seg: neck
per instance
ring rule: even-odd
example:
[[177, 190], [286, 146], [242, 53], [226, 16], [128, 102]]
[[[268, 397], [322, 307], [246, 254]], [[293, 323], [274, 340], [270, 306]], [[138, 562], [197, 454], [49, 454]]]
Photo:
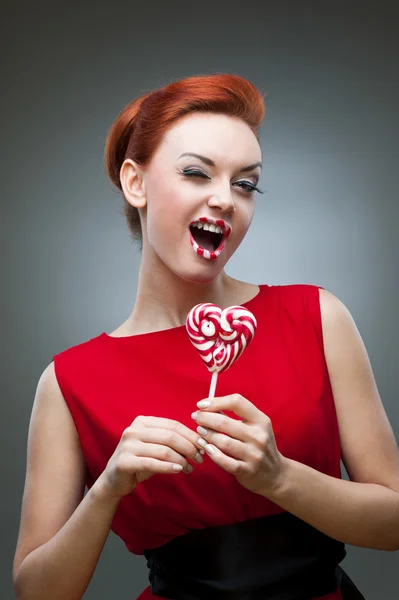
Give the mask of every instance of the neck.
[[[223, 271], [212, 281], [208, 283], [194, 283], [183, 280], [167, 268], [153, 252], [150, 257], [143, 254], [140, 268], [136, 300], [132, 313], [123, 326], [123, 330], [129, 335], [161, 330], [184, 325], [189, 311], [198, 303], [211, 302], [223, 308], [235, 303], [240, 294], [241, 287], [249, 285], [231, 278]], [[243, 297], [244, 301], [250, 297], [251, 292], [247, 290], [248, 298]], [[247, 292], [243, 291], [241, 296]]]

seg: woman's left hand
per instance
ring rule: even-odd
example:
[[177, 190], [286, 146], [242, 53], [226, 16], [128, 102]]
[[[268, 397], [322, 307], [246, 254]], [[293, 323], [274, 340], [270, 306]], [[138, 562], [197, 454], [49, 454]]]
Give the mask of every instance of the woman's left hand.
[[[197, 403], [199, 410], [191, 414], [198, 426], [197, 431], [206, 443], [205, 450], [216, 464], [235, 476], [238, 482], [251, 491], [265, 496], [272, 495], [285, 479], [288, 461], [277, 449], [275, 438], [270, 418], [247, 399], [237, 393], [222, 397], [208, 398]], [[233, 412], [242, 420], [233, 419], [226, 415], [221, 413], [224, 409]], [[204, 403], [210, 402], [209, 407]]]

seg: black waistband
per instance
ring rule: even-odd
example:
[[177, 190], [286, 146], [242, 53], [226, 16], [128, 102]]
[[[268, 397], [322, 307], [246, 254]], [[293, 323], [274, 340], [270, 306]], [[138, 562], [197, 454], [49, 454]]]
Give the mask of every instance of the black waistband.
[[331, 593], [340, 587], [342, 577], [348, 594], [345, 599], [365, 599], [338, 565], [346, 555], [345, 545], [327, 536], [290, 513], [284, 512], [280, 514], [242, 522], [196, 530], [176, 538], [158, 548], [145, 551], [152, 593], [162, 597], [184, 600], [309, 600]]

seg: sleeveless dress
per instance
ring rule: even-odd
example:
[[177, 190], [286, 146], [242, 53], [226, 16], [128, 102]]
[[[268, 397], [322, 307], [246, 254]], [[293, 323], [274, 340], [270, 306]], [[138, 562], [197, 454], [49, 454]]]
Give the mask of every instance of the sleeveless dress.
[[[333, 396], [324, 355], [319, 297], [319, 286], [307, 284], [260, 286], [259, 293], [243, 305], [254, 313], [258, 324], [256, 335], [241, 357], [226, 371], [219, 375], [216, 392], [217, 397], [239, 392], [270, 417], [278, 448], [283, 455], [337, 478], [341, 478], [339, 433]], [[88, 470], [86, 484], [89, 489], [105, 468], [119, 441], [123, 430], [131, 424], [138, 415], [149, 415], [176, 419], [196, 432], [196, 425], [191, 416], [199, 400], [208, 397], [211, 376], [189, 339], [184, 325], [170, 329], [120, 338], [112, 337], [105, 333], [56, 354], [53, 358], [57, 380], [76, 427]], [[194, 471], [190, 474], [156, 475], [138, 485], [135, 491], [121, 500], [112, 523], [112, 531], [120, 537], [130, 552], [142, 555], [149, 549], [156, 549], [185, 534], [203, 529], [280, 515], [286, 511], [265, 497], [253, 493], [240, 485], [234, 477], [218, 467], [206, 453], [202, 465], [193, 463]], [[150, 585], [139, 596], [140, 600], [153, 600], [161, 597], [152, 592]], [[339, 589], [318, 598], [325, 600], [339, 600], [343, 597]]]

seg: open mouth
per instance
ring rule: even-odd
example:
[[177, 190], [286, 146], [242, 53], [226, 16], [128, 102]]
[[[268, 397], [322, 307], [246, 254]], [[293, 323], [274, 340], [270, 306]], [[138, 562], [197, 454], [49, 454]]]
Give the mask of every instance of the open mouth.
[[231, 232], [231, 228], [224, 221], [206, 217], [201, 218], [192, 222], [189, 227], [190, 233], [190, 241], [195, 252], [202, 257], [212, 260], [216, 259], [221, 253], [225, 247], [225, 243]]

